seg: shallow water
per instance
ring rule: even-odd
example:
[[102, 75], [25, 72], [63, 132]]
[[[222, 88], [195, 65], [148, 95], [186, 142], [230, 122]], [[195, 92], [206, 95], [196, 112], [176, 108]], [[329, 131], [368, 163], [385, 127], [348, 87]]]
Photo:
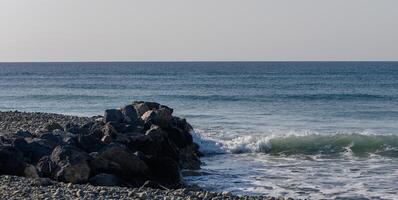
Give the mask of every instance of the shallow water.
[[196, 130], [195, 139], [208, 155], [203, 159], [206, 164], [203, 168], [204, 175], [199, 177], [185, 177], [189, 181], [216, 190], [226, 190], [238, 193], [281, 195], [317, 198], [373, 198], [398, 199], [398, 179], [398, 70], [398, 62], [226, 62], [211, 63], [0, 63], [0, 110], [13, 110], [51, 112], [87, 116], [102, 114], [103, 109], [116, 107], [137, 100], [157, 101], [175, 108], [176, 115], [185, 116]]

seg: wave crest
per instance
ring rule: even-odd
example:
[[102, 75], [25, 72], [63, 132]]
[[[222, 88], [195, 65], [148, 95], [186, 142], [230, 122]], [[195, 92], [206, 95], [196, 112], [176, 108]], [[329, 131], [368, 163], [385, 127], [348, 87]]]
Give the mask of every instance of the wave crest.
[[296, 135], [277, 136], [273, 135], [267, 136], [243, 136], [227, 140], [217, 140], [194, 133], [194, 139], [200, 146], [202, 151], [206, 154], [219, 154], [230, 153], [234, 154], [245, 153], [264, 153], [277, 156], [302, 155], [327, 155], [334, 156], [347, 155], [362, 156], [377, 155], [391, 157], [398, 157], [398, 135], [374, 135], [354, 133], [352, 134], [340, 134], [324, 135], [318, 134]]

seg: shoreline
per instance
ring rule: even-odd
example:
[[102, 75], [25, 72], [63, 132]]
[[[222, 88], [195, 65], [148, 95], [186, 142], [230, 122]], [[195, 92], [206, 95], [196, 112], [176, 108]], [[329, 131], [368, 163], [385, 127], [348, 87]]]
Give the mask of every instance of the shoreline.
[[[93, 186], [89, 184], [70, 184], [58, 182], [43, 178], [37, 179], [32, 179], [23, 177], [4, 175], [0, 175], [0, 198], [5, 199], [89, 199], [131, 199], [178, 200], [193, 199], [191, 200], [209, 199], [219, 200], [226, 199], [241, 200], [239, 199], [261, 200], [283, 200], [286, 198], [278, 197], [260, 196], [234, 195], [225, 192], [223, 193], [211, 192], [196, 188], [187, 188], [163, 190], [159, 189], [154, 189], [147, 187], [135, 188], [125, 187]], [[289, 200], [293, 200], [290, 197]]]
[[[128, 198], [149, 199], [185, 199], [189, 198], [194, 199], [285, 199], [266, 196], [238, 196], [225, 192], [218, 193], [205, 190], [197, 186], [187, 185], [186, 183], [178, 189], [153, 189], [149, 187], [142, 187], [95, 186], [88, 184], [71, 184], [55, 181], [48, 178], [28, 178], [17, 176], [5, 175], [1, 175], [0, 179], [2, 183], [0, 188], [8, 188], [6, 192], [0, 193], [2, 198], [37, 198], [41, 199], [51, 198], [58, 199], [58, 193], [66, 199], [70, 198], [89, 199], [107, 199], [111, 198], [118, 199]], [[33, 133], [45, 126], [48, 121], [54, 121], [64, 126], [71, 122], [82, 126], [88, 123], [95, 121], [100, 116], [86, 117], [80, 117], [67, 115], [38, 112], [2, 111], [0, 111], [0, 132], [1, 137], [6, 137], [14, 134], [20, 130], [28, 131]], [[106, 192], [101, 192], [103, 190]]]

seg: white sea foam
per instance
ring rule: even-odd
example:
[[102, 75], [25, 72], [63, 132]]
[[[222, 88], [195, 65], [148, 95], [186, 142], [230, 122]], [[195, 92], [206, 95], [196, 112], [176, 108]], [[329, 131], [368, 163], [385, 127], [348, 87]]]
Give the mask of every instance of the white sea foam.
[[248, 153], [266, 153], [274, 155], [334, 155], [341, 155], [347, 157], [357, 155], [361, 156], [374, 154], [383, 155], [391, 157], [398, 157], [398, 135], [378, 135], [367, 132], [355, 133], [322, 134], [311, 132], [301, 132], [303, 133], [291, 132], [286, 134], [252, 135], [240, 136], [232, 138], [217, 138], [200, 130], [193, 133], [194, 142], [198, 143], [202, 152], [206, 154], [220, 154], [229, 153], [233, 154]]

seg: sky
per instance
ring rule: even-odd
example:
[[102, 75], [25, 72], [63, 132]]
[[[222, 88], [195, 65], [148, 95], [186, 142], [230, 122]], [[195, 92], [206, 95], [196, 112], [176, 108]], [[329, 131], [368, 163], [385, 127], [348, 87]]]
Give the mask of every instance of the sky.
[[398, 60], [398, 0], [169, 0], [165, 1], [143, 0], [0, 0], [0, 62], [81, 61], [312, 61], [365, 61], [372, 60], [385, 61]]

